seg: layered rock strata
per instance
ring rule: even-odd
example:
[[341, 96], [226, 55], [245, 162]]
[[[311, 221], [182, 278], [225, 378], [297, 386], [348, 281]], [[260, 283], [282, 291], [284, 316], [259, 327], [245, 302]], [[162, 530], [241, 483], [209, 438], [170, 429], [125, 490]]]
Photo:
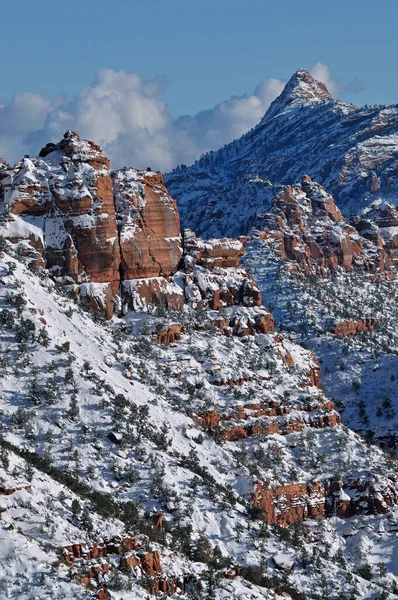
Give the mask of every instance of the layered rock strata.
[[64, 547], [62, 553], [62, 560], [71, 570], [72, 574], [77, 576], [78, 583], [85, 585], [95, 582], [99, 584], [98, 597], [105, 591], [101, 583], [103, 575], [113, 569], [131, 569], [139, 578], [144, 574], [149, 578], [151, 594], [156, 595], [160, 592], [170, 595], [176, 594], [183, 595], [185, 588], [184, 576], [167, 576], [162, 569], [160, 553], [156, 550], [147, 550], [145, 541], [133, 535], [119, 536], [90, 545], [77, 543]]
[[358, 333], [362, 333], [371, 332], [377, 325], [380, 321], [379, 319], [369, 318], [363, 318], [357, 321], [346, 321], [337, 323], [331, 328], [331, 333], [337, 337], [343, 337], [357, 334]]
[[13, 167], [0, 162], [0, 198], [3, 211], [0, 233], [18, 247], [18, 252], [27, 256], [32, 266], [45, 267], [62, 283], [68, 287], [71, 295], [86, 298], [92, 309], [102, 311], [109, 319], [115, 311], [146, 310], [155, 305], [180, 311], [186, 302], [197, 308], [208, 307], [217, 309], [232, 305], [257, 306], [261, 304], [260, 290], [238, 263], [244, 253], [243, 244], [237, 240], [223, 239], [201, 240], [188, 230], [181, 239], [179, 215], [176, 204], [167, 192], [161, 173], [127, 168], [111, 172], [109, 161], [95, 143], [81, 139], [76, 132], [67, 131], [60, 142], [47, 144], [36, 158], [25, 158]]
[[317, 519], [335, 516], [345, 518], [361, 514], [384, 514], [397, 505], [398, 499], [398, 489], [396, 480], [382, 478], [365, 481], [349, 481], [343, 486], [343, 481], [335, 481], [300, 483], [274, 487], [266, 483], [257, 482], [253, 497], [253, 505], [263, 511], [264, 520], [269, 524], [276, 524], [282, 526], [307, 519]]

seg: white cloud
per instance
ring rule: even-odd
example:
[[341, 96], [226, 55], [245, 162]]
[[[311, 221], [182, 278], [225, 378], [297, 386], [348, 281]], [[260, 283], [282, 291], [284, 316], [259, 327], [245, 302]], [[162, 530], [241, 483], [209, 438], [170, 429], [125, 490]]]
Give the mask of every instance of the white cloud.
[[325, 63], [317, 62], [314, 66], [309, 69], [312, 76], [316, 79], [324, 83], [333, 97], [339, 97], [347, 93], [357, 93], [363, 91], [365, 85], [362, 81], [355, 79], [346, 84], [342, 84], [332, 76], [330, 69]]
[[[11, 100], [0, 105], [0, 155], [11, 162], [20, 158], [24, 153], [37, 154], [42, 146], [51, 141], [56, 143], [67, 129], [76, 130], [84, 137], [102, 145], [114, 167], [126, 165], [142, 168], [149, 166], [166, 171], [180, 163], [190, 164], [204, 152], [220, 147], [245, 133], [260, 121], [271, 102], [282, 92], [285, 82], [279, 79], [268, 79], [259, 84], [252, 94], [241, 96], [234, 96], [210, 109], [201, 111], [194, 116], [184, 115], [173, 119], [161, 95], [168, 85], [164, 76], [157, 76], [145, 82], [139, 74], [105, 69], [99, 71], [93, 83], [83, 89], [70, 101], [60, 97], [49, 101], [39, 94], [27, 93], [15, 96]], [[327, 65], [318, 62], [311, 70], [312, 74], [326, 83], [332, 94], [344, 90], [333, 78]], [[355, 82], [351, 82], [351, 91], [355, 90]]]

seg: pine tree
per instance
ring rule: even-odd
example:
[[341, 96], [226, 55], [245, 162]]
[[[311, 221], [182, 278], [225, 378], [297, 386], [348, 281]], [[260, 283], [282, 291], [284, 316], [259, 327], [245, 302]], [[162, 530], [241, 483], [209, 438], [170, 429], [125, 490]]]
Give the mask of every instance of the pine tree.
[[92, 533], [92, 532], [94, 528], [92, 520], [88, 512], [84, 511], [82, 514], [81, 521], [80, 519], [81, 525], [88, 533]]
[[50, 337], [46, 328], [42, 327], [37, 338], [38, 343], [45, 347], [46, 348], [49, 346], [50, 342]]
[[34, 377], [34, 378], [31, 382], [29, 393], [29, 400], [31, 404], [35, 405], [39, 405], [42, 403], [43, 399], [43, 394], [41, 389], [37, 381], [36, 377]]
[[6, 470], [9, 468], [10, 461], [9, 459], [9, 455], [8, 451], [4, 448], [1, 448], [0, 451], [0, 462], [3, 468]]
[[78, 404], [78, 400], [76, 394], [72, 394], [71, 398], [68, 412], [68, 416], [71, 420], [76, 421], [80, 414], [80, 410]]
[[80, 514], [82, 509], [81, 508], [80, 504], [77, 499], [74, 499], [71, 506], [73, 515], [75, 518]]
[[34, 471], [32, 466], [30, 463], [26, 463], [25, 474], [27, 481], [31, 482], [33, 479]]

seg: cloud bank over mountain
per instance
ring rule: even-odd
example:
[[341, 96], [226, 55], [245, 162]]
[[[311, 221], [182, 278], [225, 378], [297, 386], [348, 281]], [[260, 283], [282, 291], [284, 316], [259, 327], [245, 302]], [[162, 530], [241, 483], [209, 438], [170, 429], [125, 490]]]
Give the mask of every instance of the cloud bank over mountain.
[[[0, 103], [0, 156], [10, 162], [18, 160], [27, 149], [34, 156], [46, 142], [58, 140], [67, 129], [77, 130], [83, 137], [96, 141], [103, 147], [115, 168], [126, 165], [141, 168], [150, 167], [166, 171], [181, 163], [190, 164], [204, 152], [220, 147], [245, 133], [259, 122], [272, 101], [281, 93], [286, 82], [280, 79], [270, 78], [260, 83], [251, 94], [231, 97], [210, 109], [203, 110], [192, 116], [186, 115], [174, 117], [162, 96], [167, 86], [166, 76], [160, 75], [145, 81], [139, 74], [104, 69], [99, 71], [93, 83], [83, 89], [72, 99], [61, 97], [50, 100], [39, 94], [28, 92], [16, 95], [10, 100]], [[310, 70], [313, 76], [325, 83], [333, 95], [343, 95], [348, 92], [360, 92], [364, 86], [357, 79], [344, 86], [334, 79], [328, 66], [318, 61]]]

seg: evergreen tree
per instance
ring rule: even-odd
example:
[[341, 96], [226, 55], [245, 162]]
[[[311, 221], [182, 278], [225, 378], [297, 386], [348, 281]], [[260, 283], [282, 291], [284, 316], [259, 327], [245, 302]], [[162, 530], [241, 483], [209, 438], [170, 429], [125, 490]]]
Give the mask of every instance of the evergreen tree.
[[41, 328], [41, 329], [37, 338], [38, 343], [40, 344], [46, 348], [49, 346], [50, 342], [50, 337], [46, 328], [45, 327]]
[[8, 451], [4, 448], [1, 448], [0, 451], [0, 462], [3, 468], [6, 470], [9, 468], [10, 461], [9, 459], [9, 455]]
[[74, 499], [71, 506], [73, 515], [75, 518], [80, 514], [82, 509], [81, 508], [80, 504], [77, 499]]

